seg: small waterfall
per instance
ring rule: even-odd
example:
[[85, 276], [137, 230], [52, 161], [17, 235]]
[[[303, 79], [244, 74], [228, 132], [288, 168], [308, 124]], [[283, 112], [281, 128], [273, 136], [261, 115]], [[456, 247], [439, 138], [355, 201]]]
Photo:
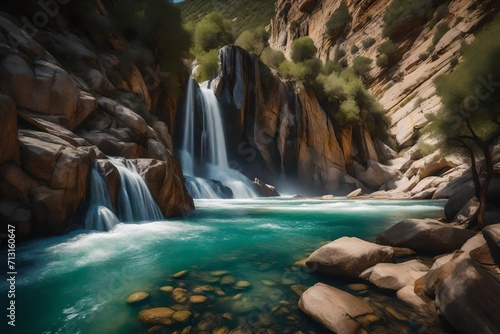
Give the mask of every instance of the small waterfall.
[[143, 221], [162, 220], [163, 216], [159, 208], [152, 197], [147, 186], [137, 170], [134, 164], [127, 160], [121, 159], [109, 158], [109, 160], [118, 170], [120, 177], [120, 187], [117, 202], [117, 214], [114, 212], [107, 184], [99, 172], [97, 161], [94, 162], [91, 174], [89, 207], [84, 222], [84, 228], [93, 230], [104, 231], [109, 231], [117, 224], [121, 222], [134, 222]]
[[218, 102], [213, 91], [209, 86], [208, 81], [200, 85], [202, 114], [201, 116], [202, 130], [198, 140], [195, 131], [195, 112], [196, 101], [194, 79], [190, 78], [188, 86], [182, 147], [180, 154], [182, 169], [186, 177], [186, 186], [192, 198], [227, 198], [212, 180], [218, 180], [225, 186], [230, 188], [235, 198], [249, 198], [256, 197], [253, 187], [252, 182], [238, 171], [230, 168], [228, 162], [224, 131], [221, 114]]
[[98, 171], [97, 161], [94, 161], [92, 171], [91, 170], [89, 207], [84, 222], [84, 228], [93, 230], [106, 231], [111, 230], [115, 225], [119, 223], [119, 220], [113, 212], [110, 196], [106, 182]]
[[138, 172], [135, 165], [130, 161], [123, 159], [108, 159], [118, 170], [120, 177], [120, 186], [117, 203], [118, 215], [121, 221], [128, 222], [141, 221], [162, 220], [163, 218], [161, 211], [154, 200], [145, 182]]

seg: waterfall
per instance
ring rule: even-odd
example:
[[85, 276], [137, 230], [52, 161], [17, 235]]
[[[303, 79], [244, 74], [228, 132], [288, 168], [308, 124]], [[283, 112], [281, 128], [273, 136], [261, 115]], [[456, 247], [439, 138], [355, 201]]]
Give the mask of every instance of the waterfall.
[[230, 168], [228, 161], [224, 130], [219, 105], [213, 90], [209, 86], [208, 81], [200, 85], [201, 96], [201, 134], [197, 137], [195, 131], [196, 92], [193, 78], [189, 79], [184, 124], [184, 129], [182, 147], [180, 154], [182, 168], [186, 177], [186, 187], [193, 198], [227, 198], [227, 194], [222, 191], [216, 181], [220, 181], [223, 186], [229, 187], [236, 198], [249, 198], [256, 197], [253, 187], [252, 182], [238, 171]]
[[111, 230], [115, 225], [119, 223], [119, 220], [113, 212], [110, 196], [106, 182], [99, 172], [98, 169], [97, 161], [94, 161], [91, 173], [90, 184], [90, 192], [89, 207], [84, 222], [84, 228], [93, 230], [106, 231]]
[[126, 222], [141, 221], [162, 220], [163, 218], [161, 211], [155, 202], [145, 182], [141, 176], [137, 171], [136, 166], [128, 160], [111, 158], [109, 160], [118, 170], [120, 177], [120, 187], [117, 202], [118, 216], [120, 220]]
[[109, 231], [120, 222], [133, 222], [142, 221], [163, 220], [163, 216], [159, 208], [152, 197], [146, 184], [138, 172], [134, 164], [128, 160], [122, 159], [109, 158], [109, 162], [113, 164], [118, 171], [120, 178], [120, 187], [117, 200], [117, 215], [113, 209], [112, 203], [106, 182], [99, 172], [97, 161], [95, 161], [91, 172], [89, 208], [84, 221], [84, 228], [93, 230], [104, 231]]

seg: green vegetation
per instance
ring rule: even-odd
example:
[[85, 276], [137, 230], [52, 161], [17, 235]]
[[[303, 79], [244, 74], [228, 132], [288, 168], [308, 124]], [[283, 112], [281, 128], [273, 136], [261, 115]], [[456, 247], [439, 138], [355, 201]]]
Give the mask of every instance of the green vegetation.
[[323, 64], [320, 60], [316, 58], [312, 58], [299, 62], [294, 62], [286, 60], [282, 63], [281, 63], [279, 68], [282, 75], [286, 78], [292, 79], [292, 78], [302, 82], [306, 84], [313, 85], [315, 82], [316, 78], [320, 72]]
[[390, 123], [381, 105], [370, 95], [357, 75], [351, 67], [340, 71], [335, 71], [328, 75], [320, 74], [317, 79], [327, 96], [330, 102], [338, 106], [335, 118], [338, 123], [343, 126], [347, 126], [363, 122], [367, 127], [370, 133], [381, 140], [386, 141], [389, 139], [387, 131]]
[[449, 12], [448, 7], [448, 3], [445, 3], [436, 8], [436, 9], [431, 20], [429, 21], [428, 25], [431, 29], [440, 21], [447, 16]]
[[260, 27], [253, 29], [244, 31], [236, 40], [234, 44], [241, 47], [250, 53], [254, 54], [260, 57], [264, 50], [267, 46], [267, 41], [269, 36], [264, 27]]
[[433, 4], [432, 0], [421, 0], [417, 1], [413, 0], [393, 0], [388, 10], [383, 17], [385, 25], [383, 33], [385, 37], [395, 38], [405, 33], [408, 29], [408, 25], [426, 21], [433, 9]]
[[377, 49], [379, 52], [388, 56], [390, 56], [396, 53], [398, 49], [396, 44], [389, 39], [390, 40], [385, 41], [379, 45], [379, 46]]
[[219, 65], [219, 60], [218, 53], [217, 49], [212, 49], [211, 51], [198, 53], [197, 59], [199, 67], [198, 68], [198, 72], [196, 78], [198, 82], [203, 82], [212, 79], [217, 72]]
[[[480, 203], [477, 220], [479, 227], [484, 227], [484, 215], [486, 208], [486, 195], [493, 172], [492, 147], [500, 137], [500, 90], [499, 86], [500, 78], [500, 67], [497, 62], [500, 57], [500, 16], [497, 16], [491, 24], [478, 34], [473, 42], [463, 49], [464, 54], [463, 61], [450, 74], [440, 77], [436, 82], [437, 91], [441, 98], [443, 106], [438, 118], [432, 123], [432, 129], [443, 137], [445, 146], [451, 149], [458, 149], [469, 155], [471, 162], [471, 170], [477, 197]], [[480, 159], [484, 159], [486, 168], [483, 181], [481, 182], [479, 172], [476, 168], [476, 162]]]
[[179, 8], [182, 14], [184, 23], [192, 21], [196, 23], [200, 21], [211, 12], [217, 12], [227, 19], [234, 20], [235, 34], [239, 35], [241, 32], [262, 26], [266, 26], [274, 15], [274, 1], [266, 0], [185, 0], [175, 6]]
[[377, 56], [376, 61], [376, 65], [382, 68], [388, 67], [389, 63], [389, 60], [387, 55], [385, 54], [381, 54]]
[[218, 12], [211, 12], [199, 22], [196, 24], [193, 37], [194, 51], [196, 55], [202, 52], [207, 52], [213, 49], [217, 49], [225, 45], [233, 43], [235, 39], [232, 30], [232, 21], [225, 19]]
[[430, 56], [430, 52], [426, 52], [428, 51], [424, 52], [419, 55], [419, 59], [422, 61], [424, 61]]
[[359, 47], [355, 44], [351, 47], [351, 54], [355, 54], [359, 51]]
[[352, 19], [347, 6], [345, 3], [342, 3], [339, 8], [335, 11], [329, 19], [326, 24], [326, 34], [332, 37], [337, 36], [348, 31], [350, 28], [350, 23]]
[[291, 49], [291, 58], [295, 63], [300, 62], [311, 59], [316, 55], [317, 49], [313, 41], [310, 37], [306, 36], [296, 39], [292, 44]]
[[438, 43], [441, 39], [449, 30], [449, 29], [448, 25], [444, 23], [441, 23], [437, 25], [435, 33], [433, 37], [433, 45], [437, 45]]
[[363, 75], [367, 73], [371, 70], [372, 59], [371, 59], [367, 57], [360, 56], [353, 59], [353, 67], [356, 71], [358, 74]]
[[371, 37], [370, 38], [364, 39], [362, 42], [363, 47], [366, 51], [368, 49], [375, 44], [376, 40], [375, 38]]
[[262, 62], [269, 67], [276, 69], [279, 69], [279, 65], [283, 62], [285, 61], [285, 57], [283, 53], [283, 52], [276, 50], [271, 49], [270, 47], [266, 47], [263, 51], [261, 57]]

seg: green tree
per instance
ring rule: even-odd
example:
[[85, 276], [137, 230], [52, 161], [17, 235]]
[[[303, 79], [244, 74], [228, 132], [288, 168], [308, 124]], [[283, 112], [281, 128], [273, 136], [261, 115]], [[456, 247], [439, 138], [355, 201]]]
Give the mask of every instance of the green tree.
[[371, 70], [372, 59], [371, 59], [367, 57], [359, 56], [360, 57], [356, 57], [353, 61], [353, 66], [356, 71], [361, 75], [363, 75], [367, 73]]
[[313, 41], [310, 37], [307, 36], [296, 39], [292, 44], [291, 59], [295, 62], [302, 62], [314, 58], [316, 54], [317, 50], [316, 46], [315, 46]]
[[262, 62], [269, 67], [276, 68], [274, 69], [279, 69], [280, 64], [284, 62], [285, 58], [284, 53], [278, 50], [274, 50], [269, 47], [266, 47], [263, 51], [261, 57]]
[[217, 72], [219, 65], [218, 49], [214, 49], [207, 52], [202, 52], [197, 56], [198, 66], [197, 72], [194, 78], [199, 82], [201, 82], [212, 79]]
[[240, 34], [240, 36], [236, 39], [235, 44], [241, 47], [250, 53], [254, 54], [260, 58], [264, 50], [268, 45], [267, 39], [268, 41], [269, 36], [264, 27], [261, 27], [245, 31]]
[[232, 29], [232, 22], [223, 18], [218, 12], [211, 12], [200, 21], [197, 24], [195, 28], [193, 40], [194, 44], [194, 53], [199, 54], [203, 52], [207, 52], [213, 49], [217, 49], [225, 45], [231, 44], [235, 41]]
[[346, 31], [349, 26], [352, 19], [347, 6], [345, 3], [342, 3], [339, 8], [335, 11], [329, 19], [326, 24], [326, 34], [333, 37], [338, 35]]
[[[476, 39], [470, 45], [465, 47], [463, 60], [450, 74], [440, 77], [436, 82], [437, 91], [441, 98], [443, 105], [438, 118], [434, 122], [432, 126], [438, 134], [443, 135], [445, 145], [450, 149], [457, 149], [467, 153], [471, 161], [471, 170], [475, 188], [475, 193], [480, 203], [477, 216], [477, 222], [480, 228], [484, 226], [484, 216], [486, 209], [486, 199], [488, 188], [494, 172], [491, 148], [500, 139], [500, 67], [498, 61], [500, 57], [500, 16], [497, 15], [493, 22], [484, 30], [477, 34]], [[485, 160], [486, 169], [483, 180], [476, 167], [476, 163], [480, 158]]]
[[428, 15], [432, 14], [433, 8], [433, 4], [432, 0], [421, 0], [417, 1], [413, 0], [393, 0], [383, 18], [385, 25], [383, 32], [385, 37], [395, 37], [403, 32], [407, 31], [407, 26], [416, 22], [422, 22], [426, 20]]

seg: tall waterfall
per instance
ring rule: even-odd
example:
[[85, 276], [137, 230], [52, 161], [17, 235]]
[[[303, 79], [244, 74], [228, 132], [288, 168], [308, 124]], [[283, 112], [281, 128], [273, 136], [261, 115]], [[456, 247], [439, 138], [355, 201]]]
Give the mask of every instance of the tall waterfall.
[[117, 200], [117, 214], [113, 208], [112, 203], [106, 182], [99, 172], [97, 162], [94, 162], [91, 175], [90, 186], [90, 204], [84, 222], [84, 228], [89, 229], [103, 231], [111, 230], [114, 226], [120, 222], [132, 222], [143, 221], [162, 220], [163, 216], [159, 208], [152, 197], [144, 181], [137, 171], [136, 167], [129, 160], [110, 158], [109, 161], [117, 168], [120, 178], [120, 187]]
[[193, 198], [222, 198], [226, 197], [217, 181], [221, 182], [223, 186], [230, 188], [235, 198], [249, 198], [256, 197], [251, 181], [238, 171], [230, 168], [228, 162], [224, 131], [221, 114], [218, 102], [213, 91], [209, 86], [208, 81], [200, 85], [202, 114], [201, 124], [202, 128], [201, 135], [196, 136], [195, 129], [196, 94], [193, 77], [189, 79], [188, 88], [184, 124], [184, 134], [180, 156], [183, 171], [186, 176], [186, 185], [188, 190]]

